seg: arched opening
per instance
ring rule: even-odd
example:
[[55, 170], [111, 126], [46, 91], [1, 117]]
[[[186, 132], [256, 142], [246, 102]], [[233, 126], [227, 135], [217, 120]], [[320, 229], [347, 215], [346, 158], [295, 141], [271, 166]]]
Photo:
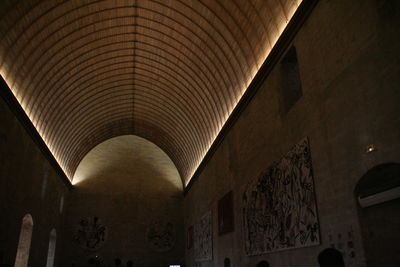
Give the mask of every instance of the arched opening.
[[[139, 262], [134, 264], [139, 266], [179, 266], [181, 261], [184, 252], [183, 231], [184, 227], [183, 206], [183, 185], [178, 172], [174, 164], [167, 154], [154, 144], [147, 140], [138, 136], [126, 135], [108, 139], [95, 147], [81, 160], [74, 177], [74, 189], [68, 197], [69, 214], [67, 223], [76, 227], [71, 228], [71, 246], [77, 246], [89, 251], [94, 251], [101, 248], [101, 257], [106, 261], [110, 261], [116, 257], [126, 255], [134, 255]], [[127, 251], [126, 244], [126, 231], [113, 231], [112, 239], [107, 238], [107, 229], [129, 229], [130, 236], [136, 236], [129, 244], [133, 247]], [[67, 260], [84, 266], [88, 264], [85, 258], [73, 253]], [[121, 258], [111, 266], [121, 265], [126, 267], [126, 262]], [[127, 215], [134, 213], [134, 216]]]
[[52, 229], [50, 233], [49, 239], [49, 243], [47, 260], [46, 267], [53, 267], [55, 258], [56, 240], [56, 230], [54, 229]]
[[26, 214], [23, 218], [21, 228], [19, 239], [15, 263], [14, 267], [26, 267], [28, 263], [31, 242], [33, 227], [33, 220], [31, 215], [30, 214]]
[[367, 264], [367, 266], [397, 266], [400, 261], [400, 248], [397, 243], [400, 239], [400, 231], [398, 230], [400, 223], [400, 163], [384, 163], [376, 166], [367, 171], [360, 179], [357, 184], [354, 192], [359, 204], [358, 212], [361, 229]]

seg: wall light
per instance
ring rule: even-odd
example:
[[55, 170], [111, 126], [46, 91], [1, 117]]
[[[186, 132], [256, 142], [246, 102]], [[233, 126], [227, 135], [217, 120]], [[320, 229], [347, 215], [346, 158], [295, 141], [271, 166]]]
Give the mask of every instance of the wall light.
[[367, 146], [366, 149], [366, 153], [370, 153], [376, 151], [376, 146], [375, 148], [374, 144], [371, 144]]

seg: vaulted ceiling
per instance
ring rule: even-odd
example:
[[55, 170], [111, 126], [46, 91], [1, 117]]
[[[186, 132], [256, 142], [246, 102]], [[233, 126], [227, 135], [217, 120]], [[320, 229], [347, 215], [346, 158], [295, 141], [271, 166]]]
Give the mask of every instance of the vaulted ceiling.
[[71, 179], [80, 161], [95, 146], [105, 140], [119, 135], [134, 134], [152, 141], [165, 151], [177, 166], [184, 184], [187, 184], [234, 108], [237, 104], [302, 0], [47, 0], [0, 0], [0, 73], [67, 176]]

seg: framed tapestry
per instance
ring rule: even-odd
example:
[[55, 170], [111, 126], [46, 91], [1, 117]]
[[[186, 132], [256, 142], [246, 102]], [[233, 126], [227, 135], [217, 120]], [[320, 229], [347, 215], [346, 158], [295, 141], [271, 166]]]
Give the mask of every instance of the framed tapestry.
[[219, 235], [222, 235], [226, 233], [233, 232], [234, 230], [234, 219], [233, 198], [233, 193], [234, 192], [230, 191], [223, 197], [218, 201], [218, 231]]
[[203, 261], [212, 260], [212, 234], [211, 211], [205, 214], [194, 226], [194, 249], [195, 261]]
[[320, 243], [319, 230], [319, 223], [317, 213], [312, 167], [311, 155], [308, 140], [305, 138], [289, 151], [280, 161], [273, 164], [247, 185], [243, 194], [242, 203], [245, 249], [246, 255], [257, 255], [274, 251], [318, 245]]

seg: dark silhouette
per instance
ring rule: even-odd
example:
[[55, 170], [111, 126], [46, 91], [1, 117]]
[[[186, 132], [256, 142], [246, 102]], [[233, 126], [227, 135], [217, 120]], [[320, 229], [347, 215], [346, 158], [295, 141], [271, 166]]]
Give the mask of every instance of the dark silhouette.
[[130, 259], [127, 263], [127, 267], [133, 267], [133, 261], [131, 260]]
[[115, 266], [120, 267], [118, 266], [122, 266], [122, 262], [121, 259], [117, 258], [113, 261], [115, 262]]
[[230, 267], [231, 266], [230, 263], [230, 259], [229, 258], [225, 258], [224, 261], [224, 267]]
[[345, 266], [341, 252], [333, 248], [327, 248], [320, 252], [320, 253], [318, 257], [318, 261], [321, 267], [345, 267]]
[[90, 258], [88, 261], [88, 265], [91, 266], [100, 266], [100, 258], [99, 260], [96, 256], [95, 258]]
[[262, 261], [257, 264], [257, 267], [270, 267], [269, 263], [266, 261], [264, 260]]
[[2, 251], [0, 251], [0, 267], [11, 267], [11, 265], [7, 264], [5, 264], [4, 256], [4, 252]]

